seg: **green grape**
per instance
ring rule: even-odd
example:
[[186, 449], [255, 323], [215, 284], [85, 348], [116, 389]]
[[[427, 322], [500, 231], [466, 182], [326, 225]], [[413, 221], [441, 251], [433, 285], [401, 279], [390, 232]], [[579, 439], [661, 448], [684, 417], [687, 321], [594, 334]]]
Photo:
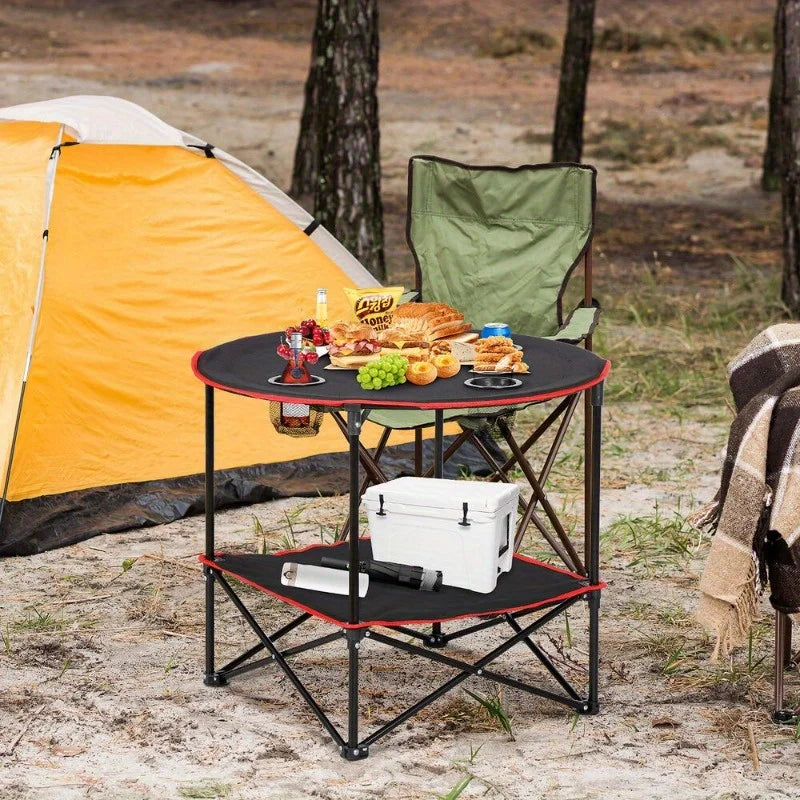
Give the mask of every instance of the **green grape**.
[[398, 383], [401, 384], [405, 383], [407, 380], [405, 376], [406, 375], [401, 375], [399, 379], [398, 378]]
[[383, 383], [381, 379], [376, 377], [377, 378], [373, 378], [372, 383], [372, 388], [377, 389], [378, 389], [382, 388], [383, 384]]
[[368, 374], [373, 378], [377, 377], [378, 375], [378, 369], [375, 367], [370, 367], [368, 371]]
[[377, 377], [381, 379], [385, 378], [387, 373], [386, 372], [383, 368], [379, 368], [377, 372]]

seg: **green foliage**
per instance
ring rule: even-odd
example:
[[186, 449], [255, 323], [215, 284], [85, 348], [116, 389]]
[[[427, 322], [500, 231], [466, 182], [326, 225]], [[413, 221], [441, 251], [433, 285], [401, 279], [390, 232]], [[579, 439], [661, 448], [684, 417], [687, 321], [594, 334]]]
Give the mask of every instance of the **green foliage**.
[[595, 43], [597, 50], [618, 53], [638, 53], [642, 51], [668, 49], [693, 53], [758, 52], [771, 51], [773, 44], [773, 33], [771, 24], [762, 21], [749, 26], [735, 25], [729, 32], [708, 20], [681, 27], [654, 28], [649, 26], [640, 28], [615, 22], [599, 29]]
[[547, 50], [555, 48], [558, 44], [555, 38], [547, 32], [538, 29], [513, 27], [502, 27], [491, 32], [487, 40], [479, 48], [479, 55], [501, 58], [524, 53], [534, 53], [543, 49]]
[[620, 516], [613, 520], [601, 535], [602, 542], [611, 548], [616, 556], [628, 559], [626, 567], [649, 574], [663, 574], [664, 570], [681, 568], [696, 550], [702, 538], [677, 511], [666, 517], [656, 505], [653, 515]]
[[194, 798], [200, 800], [211, 800], [215, 798], [224, 798], [229, 796], [232, 788], [230, 784], [224, 784], [210, 781], [200, 783], [187, 785], [179, 787], [178, 792], [179, 796], [183, 798]]
[[512, 741], [516, 741], [512, 729], [512, 721], [503, 706], [501, 697], [498, 691], [492, 695], [484, 695], [465, 689], [464, 691], [484, 708], [491, 719], [496, 721], [500, 726], [509, 736]]
[[65, 627], [66, 623], [63, 618], [58, 618], [48, 612], [40, 612], [35, 606], [30, 613], [30, 610], [23, 619], [15, 621], [12, 625], [12, 629], [16, 631], [43, 632], [62, 631]]
[[474, 775], [468, 774], [457, 782], [446, 794], [437, 796], [437, 800], [456, 800], [464, 791], [474, 778]]
[[722, 407], [729, 396], [725, 370], [726, 362], [760, 329], [787, 317], [788, 312], [780, 297], [780, 271], [757, 268], [731, 255], [732, 270], [721, 282], [705, 282], [688, 291], [685, 283], [674, 284], [664, 279], [657, 261], [653, 269], [643, 268], [631, 284], [616, 294], [616, 303], [607, 309], [595, 335], [595, 349], [609, 358], [614, 366], [606, 389], [610, 400], [672, 401], [686, 405], [708, 404]]
[[731, 140], [718, 132], [689, 128], [680, 121], [659, 119], [610, 119], [604, 121], [602, 128], [586, 138], [593, 157], [608, 159], [619, 163], [638, 164], [656, 163], [671, 159], [685, 159], [694, 152], [703, 149], [717, 147], [729, 149], [733, 146]]

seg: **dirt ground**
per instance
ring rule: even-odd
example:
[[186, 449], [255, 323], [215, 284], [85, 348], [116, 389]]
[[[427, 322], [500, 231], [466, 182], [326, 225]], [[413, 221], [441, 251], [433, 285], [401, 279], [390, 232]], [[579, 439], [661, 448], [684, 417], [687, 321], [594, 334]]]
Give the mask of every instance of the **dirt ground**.
[[[511, 736], [460, 688], [376, 744], [366, 762], [346, 763], [276, 669], [250, 674], [219, 690], [201, 683], [203, 631], [202, 577], [196, 558], [204, 537], [201, 518], [96, 539], [34, 557], [4, 560], [0, 585], [0, 796], [3, 800], [95, 798], [437, 798], [508, 798], [708, 798], [740, 800], [797, 796], [798, 729], [777, 729], [768, 720], [771, 660], [768, 603], [749, 647], [724, 663], [709, 662], [710, 642], [691, 619], [707, 544], [682, 518], [713, 495], [730, 416], [723, 403], [705, 404], [684, 396], [653, 404], [627, 397], [618, 385], [608, 406], [603, 456], [603, 594], [600, 716], [577, 719], [561, 707], [506, 689], [500, 699], [511, 721]], [[705, 3], [599, 0], [599, 40], [588, 103], [586, 159], [600, 167], [596, 269], [611, 315], [609, 342], [640, 341], [650, 334], [623, 319], [630, 289], [645, 272], [677, 292], [727, 281], [734, 272], [731, 253], [756, 266], [778, 265], [780, 238], [776, 198], [758, 190], [771, 56], [765, 37], [772, 10], [756, 0]], [[0, 6], [0, 106], [86, 92], [119, 95], [234, 153], [286, 187], [297, 133], [315, 2], [156, 2], [80, 3], [73, 0], [8, 0]], [[524, 32], [543, 31], [560, 41], [565, 3], [486, 0], [384, 1], [380, 93], [388, 258], [393, 278], [404, 281], [411, 267], [403, 242], [406, 161], [412, 153], [436, 153], [467, 162], [514, 164], [547, 160], [560, 52]], [[345, 515], [346, 498], [284, 500], [219, 514], [219, 547], [254, 551], [328, 539]], [[388, 719], [452, 673], [402, 658], [371, 642], [363, 658], [364, 728]], [[334, 642], [293, 662], [326, 708], [345, 707], [346, 648]], [[577, 684], [586, 679], [585, 613], [579, 603], [569, 622], [548, 627], [540, 643]], [[580, 440], [576, 432], [553, 472], [550, 489], [580, 538]], [[218, 657], [232, 657], [254, 641], [229, 604], [219, 600]], [[246, 596], [269, 629], [287, 618], [286, 608], [245, 588]], [[662, 336], [694, 355], [697, 370], [719, 370], [687, 333], [665, 328]], [[507, 670], [532, 678], [541, 676], [519, 648], [501, 662]], [[474, 643], [476, 657], [499, 641], [488, 631]], [[729, 358], [747, 331], [740, 330], [724, 345]], [[800, 704], [798, 679], [789, 677], [788, 699]], [[543, 556], [543, 547], [530, 535], [522, 549]], [[491, 694], [492, 687], [471, 678], [468, 689]], [[532, 410], [516, 420], [520, 429], [533, 425]]]

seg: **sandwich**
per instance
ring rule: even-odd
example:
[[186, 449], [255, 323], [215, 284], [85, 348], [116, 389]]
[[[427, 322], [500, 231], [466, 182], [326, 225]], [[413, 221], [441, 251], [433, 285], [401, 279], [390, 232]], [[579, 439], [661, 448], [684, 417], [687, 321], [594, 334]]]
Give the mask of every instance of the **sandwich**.
[[379, 340], [383, 354], [397, 354], [408, 359], [409, 363], [429, 360], [431, 352], [431, 345], [413, 327], [400, 324], [395, 324], [378, 334]]
[[349, 369], [356, 369], [381, 357], [381, 345], [377, 338], [377, 333], [372, 327], [360, 323], [348, 322], [339, 322], [330, 327], [331, 340], [328, 349], [331, 365]]
[[404, 304], [398, 307], [394, 314], [393, 325], [401, 324], [425, 340], [431, 342], [443, 338], [459, 335], [471, 330], [471, 324], [466, 322], [462, 314], [452, 307], [443, 303], [412, 302]]

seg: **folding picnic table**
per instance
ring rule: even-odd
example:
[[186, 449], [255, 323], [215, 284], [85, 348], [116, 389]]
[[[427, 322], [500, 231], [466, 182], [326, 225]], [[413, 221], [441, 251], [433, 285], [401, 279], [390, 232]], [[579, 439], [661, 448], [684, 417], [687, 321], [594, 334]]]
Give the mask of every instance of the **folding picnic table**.
[[[274, 353], [282, 334], [273, 333], [234, 340], [194, 355], [193, 372], [205, 385], [206, 480], [206, 538], [204, 555], [206, 622], [205, 685], [225, 686], [230, 678], [276, 662], [349, 760], [366, 758], [371, 744], [473, 674], [564, 704], [579, 714], [598, 713], [598, 685], [600, 589], [599, 559], [600, 445], [603, 384], [611, 364], [597, 355], [574, 345], [521, 335], [515, 337], [532, 369], [514, 389], [482, 390], [466, 386], [467, 367], [455, 377], [421, 387], [408, 383], [382, 391], [364, 391], [349, 371], [315, 371], [326, 378], [322, 384], [274, 385], [267, 380], [281, 373], [284, 362]], [[577, 574], [516, 553], [513, 570], [499, 576], [495, 591], [487, 595], [444, 585], [440, 592], [422, 592], [373, 581], [365, 598], [358, 599], [358, 562], [371, 554], [369, 540], [358, 537], [360, 431], [372, 408], [432, 409], [436, 412], [434, 477], [442, 477], [443, 449], [443, 415], [444, 409], [515, 405], [571, 396], [590, 389], [592, 450], [591, 479], [585, 499], [589, 528], [585, 537], [585, 574]], [[270, 554], [231, 554], [216, 552], [214, 537], [214, 389], [266, 400], [305, 404], [346, 413], [345, 434], [349, 444], [351, 529], [348, 541]], [[359, 654], [367, 639], [455, 668], [456, 675], [364, 738], [359, 738]], [[288, 663], [286, 658], [342, 638], [348, 649], [348, 735], [342, 735]], [[588, 600], [589, 618], [588, 690], [583, 694], [576, 690], [529, 635], [582, 599]], [[324, 554], [349, 554], [349, 596], [345, 597], [281, 585], [281, 565], [288, 560], [319, 565]], [[219, 585], [254, 632], [258, 642], [224, 666], [215, 667], [214, 636], [214, 586]], [[301, 614], [273, 633], [267, 634], [231, 586], [229, 575], [301, 610]], [[560, 691], [551, 691], [496, 672], [488, 666], [517, 643], [524, 643], [557, 682]], [[510, 627], [513, 635], [473, 663], [437, 652], [451, 641], [503, 623]], [[337, 628], [333, 633], [281, 650], [277, 641], [311, 617], [323, 620]], [[441, 623], [471, 617], [482, 618], [476, 623], [442, 634]], [[415, 626], [434, 626], [435, 635], [423, 633]], [[533, 621], [520, 620], [537, 611], [545, 611]], [[375, 628], [384, 628], [404, 637], [389, 635]], [[421, 641], [423, 647], [409, 642], [407, 636]], [[252, 660], [265, 650], [268, 656]]]

